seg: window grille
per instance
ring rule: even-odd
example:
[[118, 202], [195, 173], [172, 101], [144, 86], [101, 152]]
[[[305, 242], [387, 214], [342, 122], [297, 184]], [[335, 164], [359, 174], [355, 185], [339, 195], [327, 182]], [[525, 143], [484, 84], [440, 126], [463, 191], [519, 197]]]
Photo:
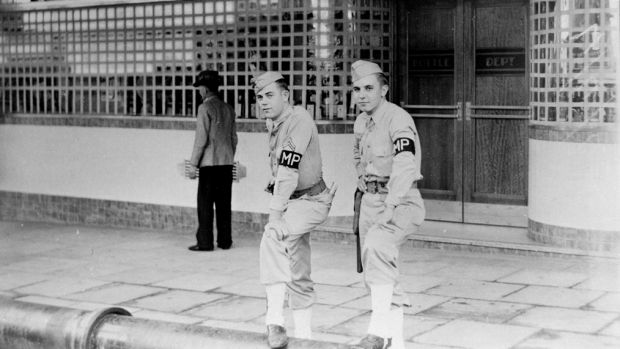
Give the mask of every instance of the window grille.
[[620, 51], [619, 19], [620, 15], [619, 2], [614, 0], [583, 0], [541, 1], [531, 1], [531, 78], [530, 83], [532, 114], [532, 122], [547, 124], [569, 123], [578, 124], [609, 123], [617, 122], [617, 76]]
[[0, 7], [0, 51], [1, 111], [5, 114], [113, 115], [158, 116], [194, 116], [200, 99], [196, 89], [191, 86], [196, 74], [203, 69], [217, 69], [222, 77], [220, 93], [226, 102], [234, 106], [239, 118], [256, 118], [260, 116], [250, 84], [254, 71], [278, 70], [289, 80], [292, 102], [307, 108], [317, 120], [351, 120], [356, 114], [351, 100], [349, 71], [352, 62], [360, 58], [376, 61], [390, 76], [392, 68], [392, 8], [389, 0], [218, 0], [214, 1], [131, 1], [124, 3], [99, 1], [89, 6], [82, 1], [78, 7], [54, 6], [54, 2]]

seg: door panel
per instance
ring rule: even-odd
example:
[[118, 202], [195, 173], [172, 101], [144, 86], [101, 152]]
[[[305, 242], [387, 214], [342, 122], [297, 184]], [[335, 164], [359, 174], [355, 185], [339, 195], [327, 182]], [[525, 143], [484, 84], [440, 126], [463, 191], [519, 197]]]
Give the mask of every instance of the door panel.
[[401, 99], [405, 107], [415, 119], [423, 149], [422, 172], [424, 179], [419, 183], [427, 208], [427, 219], [523, 226], [527, 223], [527, 127], [529, 111], [527, 68], [527, 0], [478, 0], [434, 1], [400, 2], [399, 12], [406, 16], [407, 54], [402, 66], [405, 71]]
[[469, 82], [465, 98], [472, 102], [467, 113], [464, 131], [466, 165], [464, 169], [464, 222], [526, 226], [527, 220], [527, 164], [528, 82], [526, 70], [527, 1], [476, 1], [471, 4], [473, 15], [472, 28], [464, 30], [475, 33], [473, 43], [466, 51], [474, 68], [467, 71], [472, 75], [465, 80]]
[[462, 152], [462, 111], [457, 106], [456, 101], [461, 90], [458, 77], [459, 69], [455, 62], [455, 52], [462, 51], [454, 46], [460, 44], [455, 41], [455, 26], [459, 20], [456, 2], [451, 1], [420, 1], [413, 4], [405, 4], [407, 16], [407, 58], [405, 64], [406, 77], [404, 81], [406, 108], [413, 115], [419, 132], [422, 151], [422, 171], [424, 178], [418, 185], [424, 197], [427, 208], [427, 218], [462, 222], [461, 179], [461, 159], [454, 156], [455, 152]]

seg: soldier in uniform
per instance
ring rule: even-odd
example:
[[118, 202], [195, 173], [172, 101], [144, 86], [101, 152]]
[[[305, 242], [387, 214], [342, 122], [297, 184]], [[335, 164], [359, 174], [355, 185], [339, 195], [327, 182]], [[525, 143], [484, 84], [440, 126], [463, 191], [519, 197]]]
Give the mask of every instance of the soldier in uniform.
[[288, 292], [288, 305], [292, 309], [296, 338], [311, 338], [311, 307], [315, 299], [313, 283], [311, 279], [311, 265], [310, 232], [327, 218], [335, 191], [335, 185], [328, 189], [322, 177], [322, 165], [317, 128], [308, 112], [303, 108], [291, 105], [289, 101], [290, 94], [287, 83], [281, 74], [276, 72], [266, 72], [259, 75], [252, 81], [258, 103], [266, 118], [269, 135], [269, 156], [272, 177], [266, 190], [272, 194], [269, 204], [269, 221], [265, 227], [260, 246], [260, 280], [266, 286], [267, 306], [266, 319], [268, 344], [272, 348], [281, 348], [286, 346], [288, 342], [283, 315], [285, 296]]
[[417, 231], [425, 216], [425, 208], [416, 182], [420, 180], [421, 150], [417, 131], [412, 117], [400, 107], [387, 101], [388, 81], [381, 68], [376, 63], [360, 60], [353, 63], [351, 70], [353, 86], [353, 98], [362, 112], [356, 119], [354, 126], [355, 139], [354, 148], [354, 162], [358, 178], [358, 190], [363, 191], [359, 225], [360, 233], [363, 239], [362, 252], [362, 261], [364, 269], [364, 282], [370, 291], [372, 313], [367, 335], [356, 347], [365, 349], [404, 348], [403, 331], [403, 307], [411, 306], [410, 302], [399, 283], [398, 257], [400, 248], [406, 241], [409, 235]]
[[199, 74], [193, 86], [199, 88], [200, 94], [203, 100], [198, 109], [194, 144], [190, 161], [189, 175], [193, 180], [196, 176], [196, 168], [199, 168], [198, 192], [197, 197], [198, 228], [196, 234], [197, 243], [188, 248], [192, 251], [214, 251], [213, 221], [215, 208], [217, 231], [217, 247], [228, 250], [232, 245], [231, 228], [231, 201], [234, 157], [238, 140], [236, 132], [235, 120], [236, 116], [232, 107], [220, 99], [217, 95], [219, 84], [219, 75], [217, 71], [205, 70]]

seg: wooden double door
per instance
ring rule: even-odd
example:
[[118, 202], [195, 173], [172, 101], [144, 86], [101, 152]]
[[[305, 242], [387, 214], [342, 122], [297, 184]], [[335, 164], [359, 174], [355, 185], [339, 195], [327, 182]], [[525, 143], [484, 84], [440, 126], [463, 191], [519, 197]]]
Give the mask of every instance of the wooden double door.
[[524, 0], [417, 0], [400, 2], [398, 6], [399, 20], [396, 35], [400, 54], [397, 60], [397, 97], [401, 103], [413, 116], [420, 135], [423, 153], [421, 190], [427, 207], [427, 219], [512, 226], [527, 226], [527, 175], [529, 100], [528, 75], [528, 2]]

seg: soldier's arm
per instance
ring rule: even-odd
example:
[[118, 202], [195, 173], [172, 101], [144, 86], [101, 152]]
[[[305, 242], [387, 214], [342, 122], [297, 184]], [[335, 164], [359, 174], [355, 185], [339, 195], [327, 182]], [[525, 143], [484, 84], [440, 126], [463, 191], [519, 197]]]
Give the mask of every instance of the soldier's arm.
[[198, 167], [208, 140], [209, 121], [205, 104], [201, 104], [198, 109], [197, 115], [196, 128], [194, 143], [192, 154], [190, 159], [190, 163], [195, 166]]
[[358, 178], [366, 173], [364, 167], [361, 161], [361, 151], [360, 144], [363, 133], [364, 126], [359, 117], [354, 124], [354, 132], [353, 155], [353, 163], [355, 167]]
[[414, 124], [410, 115], [404, 111], [396, 114], [392, 120], [390, 127], [390, 136], [394, 146], [394, 155], [391, 173], [388, 185], [388, 193], [385, 202], [387, 206], [396, 206], [402, 202], [402, 199], [410, 189], [419, 171], [415, 159], [416, 153], [416, 149], [419, 149], [419, 145], [415, 143], [416, 138]]
[[236, 154], [236, 150], [238, 142], [238, 138], [236, 128], [236, 115], [233, 110], [232, 114], [231, 112], [232, 118], [232, 124], [231, 131], [232, 135], [231, 136], [233, 152], [233, 155]]
[[301, 159], [304, 155], [309, 144], [313, 128], [312, 120], [309, 118], [298, 118], [290, 127], [288, 136], [284, 141], [282, 148], [278, 157], [278, 166], [275, 181], [274, 192], [269, 207], [271, 211], [282, 212], [291, 195], [295, 190], [298, 184], [299, 172], [299, 166]]

